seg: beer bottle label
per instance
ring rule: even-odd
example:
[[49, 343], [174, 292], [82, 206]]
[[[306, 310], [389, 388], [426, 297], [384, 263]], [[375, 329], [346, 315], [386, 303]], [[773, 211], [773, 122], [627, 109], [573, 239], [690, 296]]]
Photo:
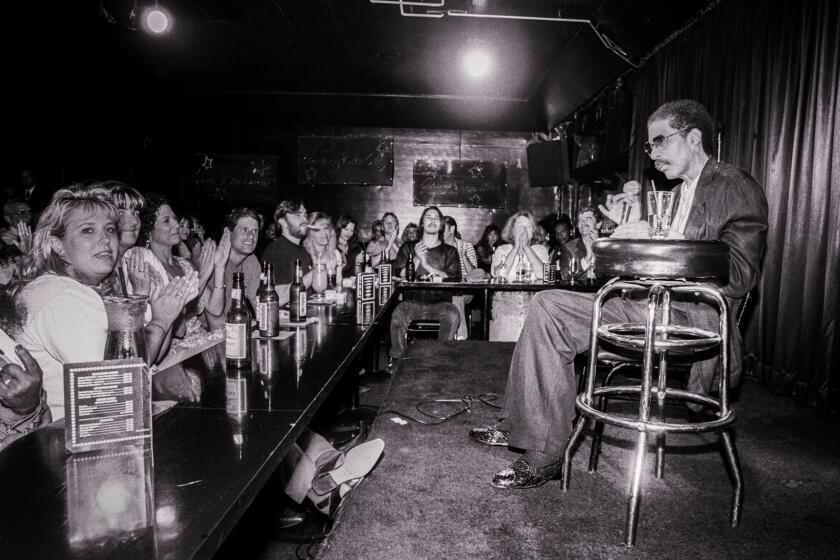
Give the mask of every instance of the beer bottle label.
[[299, 296], [299, 317], [304, 321], [307, 317], [307, 295], [305, 289], [301, 289]]
[[243, 323], [225, 323], [225, 350], [226, 358], [231, 359], [243, 359], [247, 357], [247, 325]]

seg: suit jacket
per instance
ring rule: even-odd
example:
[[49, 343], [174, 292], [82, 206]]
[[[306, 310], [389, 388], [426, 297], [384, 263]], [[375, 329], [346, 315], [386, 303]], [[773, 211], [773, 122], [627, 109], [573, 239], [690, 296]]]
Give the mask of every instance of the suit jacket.
[[[729, 305], [730, 355], [730, 378], [733, 385], [737, 383], [740, 375], [742, 358], [742, 341], [737, 323], [737, 311], [742, 300], [758, 283], [766, 241], [768, 208], [766, 197], [758, 183], [746, 172], [730, 164], [715, 161], [710, 158], [702, 170], [695, 192], [684, 233], [687, 240], [721, 240], [729, 246], [729, 280], [720, 288]], [[703, 361], [692, 372], [689, 389], [708, 393], [713, 386], [717, 371], [717, 359]], [[699, 306], [689, 314], [697, 326], [717, 332], [718, 324], [717, 314], [706, 306]]]

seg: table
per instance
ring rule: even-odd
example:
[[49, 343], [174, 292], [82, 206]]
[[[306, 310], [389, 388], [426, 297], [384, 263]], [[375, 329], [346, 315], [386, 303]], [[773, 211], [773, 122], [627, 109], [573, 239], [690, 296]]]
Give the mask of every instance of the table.
[[527, 283], [465, 282], [433, 282], [417, 281], [413, 282], [401, 281], [397, 284], [399, 292], [414, 290], [442, 290], [454, 293], [469, 292], [482, 294], [482, 340], [489, 340], [489, 327], [491, 315], [492, 292], [505, 291], [509, 292], [518, 291], [536, 292], [553, 289], [562, 289], [571, 291], [590, 292], [594, 293], [602, 286], [606, 279], [596, 279], [593, 283], [583, 282], [577, 282], [573, 285], [565, 284], [560, 285], [554, 284], [546, 284], [541, 282]]
[[[199, 403], [180, 404], [153, 419], [153, 441], [150, 448], [129, 448], [120, 453], [65, 454], [63, 421], [56, 422], [10, 444], [0, 455], [0, 557], [21, 560], [29, 558], [157, 558], [177, 560], [212, 557], [276, 469], [280, 461], [351, 366], [367, 348], [377, 330], [386, 324], [398, 297], [394, 293], [365, 325], [354, 320], [355, 302], [351, 299], [343, 305], [308, 307], [309, 313], [320, 321], [295, 330], [295, 335], [284, 340], [254, 340], [252, 369], [225, 373], [223, 343], [191, 359], [190, 364], [201, 370], [204, 386]], [[99, 508], [110, 513], [97, 518]], [[109, 532], [103, 519], [113, 523]]]

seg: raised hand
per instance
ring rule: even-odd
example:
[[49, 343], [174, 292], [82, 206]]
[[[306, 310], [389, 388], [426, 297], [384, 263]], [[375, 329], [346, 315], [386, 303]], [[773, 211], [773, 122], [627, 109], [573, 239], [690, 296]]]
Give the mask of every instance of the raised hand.
[[216, 248], [216, 243], [211, 239], [203, 244], [198, 264], [199, 280], [199, 284], [203, 286], [213, 273]]
[[29, 225], [24, 222], [20, 222], [17, 224], [18, 242], [18, 248], [22, 253], [27, 254], [30, 250], [32, 246], [32, 231]]
[[129, 256], [127, 265], [129, 277], [134, 293], [138, 295], [144, 295], [148, 296], [150, 294], [152, 281], [151, 277], [150, 268], [140, 251], [132, 251]]
[[414, 250], [415, 250], [415, 254], [418, 259], [422, 265], [426, 268], [426, 258], [428, 254], [428, 248], [425, 243], [422, 239], [421, 241], [416, 244]]
[[192, 272], [183, 277], [176, 277], [171, 281], [162, 289], [157, 289], [152, 296], [150, 303], [152, 310], [152, 318], [166, 327], [171, 326], [181, 313], [188, 299], [192, 283], [194, 282], [196, 273]]
[[213, 262], [215, 267], [224, 269], [228, 261], [231, 247], [231, 235], [230, 230], [226, 227], [224, 230], [218, 245], [217, 245], [215, 249]]
[[3, 405], [19, 415], [27, 414], [33, 411], [40, 402], [40, 393], [42, 385], [43, 374], [39, 365], [26, 349], [19, 345], [14, 349], [24, 367], [12, 363], [5, 365], [0, 371], [0, 401]]
[[622, 194], [614, 195], [608, 195], [606, 199], [606, 205], [599, 205], [599, 209], [603, 215], [607, 217], [618, 225], [622, 225], [622, 214], [624, 205], [627, 204], [631, 207], [628, 219], [627, 217], [626, 223], [641, 221], [641, 207], [639, 195], [641, 191], [641, 185], [636, 181], [630, 181], [624, 184]]

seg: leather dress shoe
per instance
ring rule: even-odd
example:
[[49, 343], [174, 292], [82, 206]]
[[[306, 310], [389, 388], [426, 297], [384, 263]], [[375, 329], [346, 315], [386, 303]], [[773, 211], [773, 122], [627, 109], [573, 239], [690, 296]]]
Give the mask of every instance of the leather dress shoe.
[[534, 468], [527, 462], [523, 456], [517, 459], [511, 466], [495, 475], [491, 483], [495, 487], [503, 489], [524, 489], [538, 487], [553, 479], [559, 478], [562, 471], [562, 459], [540, 468]]
[[468, 435], [472, 440], [485, 445], [494, 446], [503, 446], [505, 447], [509, 445], [509, 431], [499, 429], [496, 424], [492, 426], [478, 427], [471, 429]]

